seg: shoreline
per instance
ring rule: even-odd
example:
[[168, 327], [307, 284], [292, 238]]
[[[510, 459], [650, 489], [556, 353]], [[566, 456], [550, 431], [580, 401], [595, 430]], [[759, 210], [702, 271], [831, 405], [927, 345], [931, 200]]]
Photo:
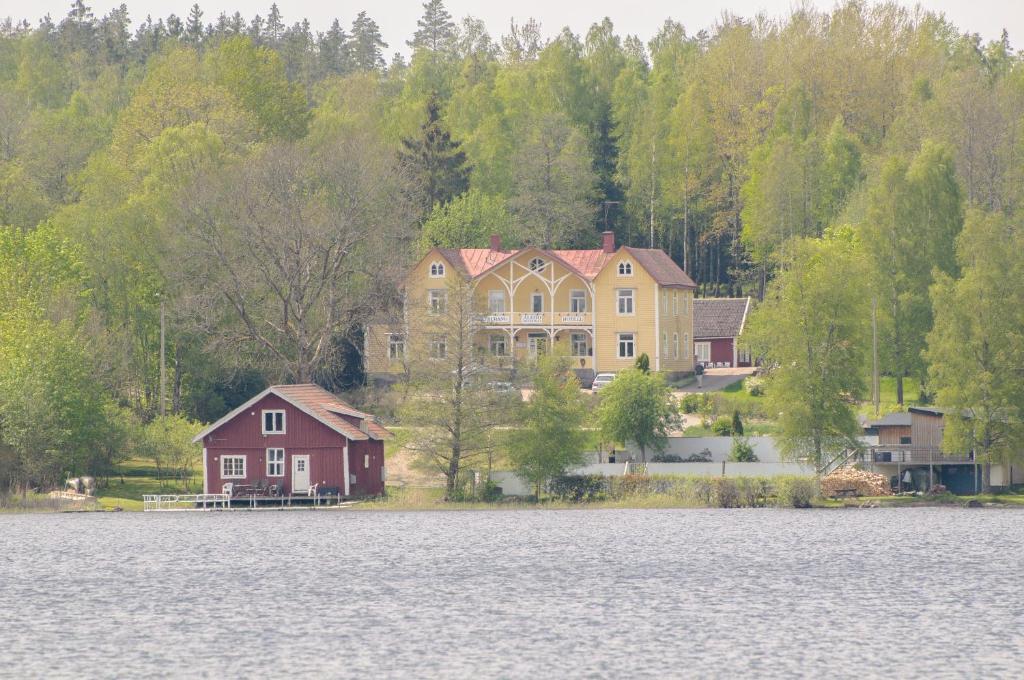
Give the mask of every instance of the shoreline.
[[[453, 512], [472, 511], [540, 510], [547, 511], [703, 509], [732, 509], [771, 510], [786, 509], [819, 510], [942, 507], [951, 508], [1024, 508], [1024, 495], [1006, 494], [981, 494], [973, 496], [889, 496], [834, 499], [814, 498], [809, 507], [796, 508], [772, 503], [742, 506], [725, 506], [689, 502], [684, 499], [667, 495], [654, 495], [576, 502], [553, 499], [539, 502], [517, 501], [493, 502], [471, 501], [446, 503], [438, 499], [393, 497], [382, 499], [372, 499], [342, 507], [337, 506], [290, 508], [291, 512], [304, 511], [402, 512], [435, 511]], [[85, 513], [142, 512], [141, 501], [110, 497], [99, 497], [93, 507], [43, 507], [30, 505], [26, 507], [0, 507], [0, 514], [74, 514]], [[280, 508], [253, 510], [249, 508], [235, 508], [227, 511], [282, 512]], [[210, 512], [226, 512], [221, 508]], [[187, 508], [184, 512], [196, 512]]]

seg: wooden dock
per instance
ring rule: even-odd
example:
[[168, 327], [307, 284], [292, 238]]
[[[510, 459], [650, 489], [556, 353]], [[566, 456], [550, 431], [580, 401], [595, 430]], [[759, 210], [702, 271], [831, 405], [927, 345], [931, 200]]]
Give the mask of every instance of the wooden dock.
[[342, 508], [358, 504], [362, 500], [346, 500], [339, 496], [311, 496], [307, 495], [289, 496], [266, 496], [253, 494], [237, 496], [221, 493], [215, 494], [147, 494], [143, 496], [143, 511], [148, 512], [194, 512], [236, 510], [286, 510]]

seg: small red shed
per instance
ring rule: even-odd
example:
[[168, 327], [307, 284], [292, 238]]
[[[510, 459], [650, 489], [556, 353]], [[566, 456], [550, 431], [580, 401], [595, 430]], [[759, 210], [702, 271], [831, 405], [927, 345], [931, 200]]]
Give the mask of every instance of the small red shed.
[[391, 434], [368, 414], [359, 411], [321, 387], [311, 384], [271, 386], [199, 433], [192, 441], [203, 444], [204, 493], [221, 493], [229, 482], [233, 487], [276, 488], [279, 494], [288, 496], [307, 495], [313, 490], [319, 493], [336, 493], [344, 497], [374, 496], [384, 493], [385, 477], [383, 439]]
[[743, 298], [696, 298], [693, 302], [693, 318], [694, 350], [695, 360], [706, 367], [740, 367], [752, 365], [749, 351], [738, 346], [738, 338], [742, 333], [750, 307], [750, 297]]

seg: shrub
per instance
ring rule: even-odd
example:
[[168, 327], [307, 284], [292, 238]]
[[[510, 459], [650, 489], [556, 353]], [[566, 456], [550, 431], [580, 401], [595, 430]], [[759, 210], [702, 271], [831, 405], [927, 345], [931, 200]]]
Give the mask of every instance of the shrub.
[[675, 463], [684, 462], [681, 456], [674, 454], [662, 453], [658, 453], [651, 457], [651, 462], [656, 463]]
[[734, 462], [758, 462], [759, 460], [754, 451], [747, 438], [740, 436], [734, 436], [730, 454], [730, 460]]
[[696, 394], [689, 394], [683, 398], [681, 404], [681, 411], [685, 414], [692, 414], [697, 413], [702, 403], [701, 398], [702, 395]]
[[744, 380], [744, 387], [749, 395], [755, 397], [759, 397], [764, 395], [764, 382], [762, 378], [758, 377], [750, 376]]
[[500, 501], [503, 496], [503, 491], [501, 487], [492, 480], [488, 479], [481, 487], [479, 493], [480, 499], [484, 502], [492, 503]]
[[732, 433], [735, 435], [744, 435], [744, 430], [740, 414], [738, 409], [734, 409], [731, 425]]
[[690, 462], [694, 463], [711, 462], [712, 454], [708, 448], [703, 448], [700, 452], [692, 454], [681, 462]]
[[550, 493], [564, 500], [575, 502], [598, 500], [605, 495], [606, 487], [606, 478], [601, 475], [566, 475], [552, 479], [549, 483], [548, 488]]
[[715, 420], [711, 426], [711, 430], [716, 434], [720, 436], [730, 436], [733, 432], [731, 419], [725, 416], [722, 416]]
[[712, 479], [713, 498], [716, 506], [723, 508], [737, 507], [739, 504], [739, 494], [736, 481], [732, 479], [721, 477]]
[[811, 501], [819, 495], [818, 481], [811, 477], [791, 476], [777, 477], [775, 486], [776, 494], [776, 502], [781, 507], [805, 508], [810, 507]]
[[767, 497], [771, 489], [771, 484], [769, 480], [763, 477], [738, 477], [736, 483], [739, 507], [761, 507], [765, 505]]
[[613, 477], [609, 479], [609, 483], [612, 495], [617, 498], [650, 494], [656, 492], [656, 483], [654, 478], [646, 475], [631, 474], [618, 477]]

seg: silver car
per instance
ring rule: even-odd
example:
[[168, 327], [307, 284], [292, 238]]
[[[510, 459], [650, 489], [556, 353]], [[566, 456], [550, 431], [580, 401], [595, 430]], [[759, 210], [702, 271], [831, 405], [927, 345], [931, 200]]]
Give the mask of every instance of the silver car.
[[596, 375], [591, 388], [592, 392], [596, 392], [613, 381], [615, 377], [615, 373], [600, 373]]

